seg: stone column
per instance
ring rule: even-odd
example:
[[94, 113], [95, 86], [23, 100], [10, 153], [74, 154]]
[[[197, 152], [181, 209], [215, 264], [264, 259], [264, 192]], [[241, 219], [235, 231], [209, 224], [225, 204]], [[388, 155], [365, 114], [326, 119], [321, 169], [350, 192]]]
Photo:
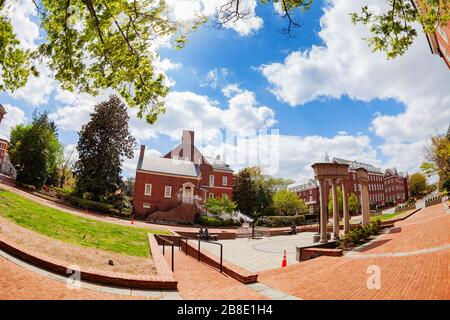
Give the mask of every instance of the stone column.
[[336, 179], [332, 179], [334, 180], [331, 180], [332, 189], [333, 205], [333, 233], [334, 239], [339, 239], [339, 211], [338, 197], [337, 188], [337, 183]]
[[343, 210], [344, 228], [344, 232], [345, 234], [349, 232], [350, 230], [350, 219], [348, 205], [348, 197], [346, 189], [346, 184], [345, 186], [346, 181], [344, 179], [341, 184], [343, 196]]
[[320, 181], [319, 179], [320, 203], [320, 243], [327, 243], [327, 221], [328, 223], [327, 214], [327, 207], [325, 189], [325, 180], [321, 179]]
[[363, 226], [369, 224], [370, 220], [370, 213], [369, 198], [368, 187], [367, 182], [363, 182], [362, 184], [361, 182], [361, 188], [362, 208], [362, 224]]

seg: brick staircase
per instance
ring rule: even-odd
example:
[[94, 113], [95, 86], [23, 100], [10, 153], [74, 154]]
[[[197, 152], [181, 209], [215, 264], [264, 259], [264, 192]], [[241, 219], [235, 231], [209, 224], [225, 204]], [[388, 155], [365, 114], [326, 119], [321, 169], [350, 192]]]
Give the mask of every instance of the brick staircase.
[[191, 204], [181, 204], [171, 209], [166, 211], [156, 211], [150, 214], [146, 219], [146, 221], [153, 222], [167, 222], [188, 223], [195, 223], [195, 218], [197, 214], [197, 209], [195, 205]]

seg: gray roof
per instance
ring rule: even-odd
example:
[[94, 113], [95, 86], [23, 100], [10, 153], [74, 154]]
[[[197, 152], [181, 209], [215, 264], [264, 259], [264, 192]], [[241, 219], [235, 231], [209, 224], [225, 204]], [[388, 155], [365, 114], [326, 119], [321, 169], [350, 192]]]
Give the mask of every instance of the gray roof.
[[207, 156], [203, 156], [203, 157], [207, 163], [211, 165], [213, 168], [213, 169], [232, 172], [234, 171], [228, 166], [230, 165], [225, 164], [222, 160]]
[[317, 182], [313, 179], [309, 179], [308, 181], [304, 182], [296, 183], [288, 185], [287, 188], [290, 191], [296, 192], [311, 189], [319, 187], [318, 186]]
[[349, 164], [349, 169], [351, 170], [355, 170], [359, 168], [363, 168], [367, 170], [370, 173], [382, 174], [382, 170], [372, 165], [360, 162], [347, 160], [345, 159], [337, 158], [333, 158], [333, 162], [337, 163], [348, 164]]
[[157, 156], [145, 155], [143, 161], [139, 161], [137, 169], [140, 170], [160, 173], [193, 177], [200, 177], [200, 171], [199, 166], [190, 161], [181, 160], [177, 159], [163, 158]]

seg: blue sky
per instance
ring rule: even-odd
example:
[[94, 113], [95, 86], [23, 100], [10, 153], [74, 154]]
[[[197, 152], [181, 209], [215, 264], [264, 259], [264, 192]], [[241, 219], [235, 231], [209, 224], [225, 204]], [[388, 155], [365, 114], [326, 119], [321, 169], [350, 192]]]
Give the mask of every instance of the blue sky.
[[[372, 53], [361, 38], [367, 34], [366, 28], [349, 24], [348, 14], [356, 8], [350, 0], [315, 2], [311, 11], [299, 16], [302, 27], [295, 31], [296, 37], [292, 39], [279, 31], [287, 24], [271, 5], [256, 7], [250, 30], [232, 26], [221, 31], [207, 25], [191, 35], [187, 46], [180, 51], [163, 46], [160, 51], [161, 60], [170, 66], [163, 70], [172, 81], [171, 93], [168, 99], [168, 112], [156, 127], [150, 127], [132, 117], [131, 124], [139, 142], [160, 153], [168, 152], [177, 142], [177, 130], [206, 128], [208, 132], [204, 150], [219, 153], [230, 148], [216, 139], [213, 144], [209, 136], [230, 130], [244, 136], [243, 130], [277, 129], [280, 135], [279, 158], [274, 175], [301, 180], [311, 175], [310, 164], [323, 158], [325, 154], [369, 162], [383, 168], [395, 166], [404, 171], [416, 171], [423, 157], [423, 146], [432, 134], [445, 131], [450, 121], [450, 73], [440, 59], [431, 54], [423, 36], [419, 37], [406, 56], [388, 62], [383, 55]], [[34, 109], [49, 111], [60, 128], [60, 139], [65, 145], [72, 146], [77, 142], [77, 129], [88, 119], [88, 115], [98, 98], [60, 92], [57, 84], [47, 78], [42, 78], [16, 93], [0, 93], [0, 102], [11, 110], [9, 119], [0, 125], [0, 134], [7, 137], [10, 126], [29, 120]], [[33, 10], [25, 1], [20, 2], [13, 18], [22, 29], [24, 42], [30, 45], [39, 43], [39, 35], [27, 39], [26, 34], [35, 33]], [[136, 159], [127, 160], [124, 169], [125, 175], [132, 175]], [[434, 77], [426, 80], [412, 81], [432, 72]], [[223, 90], [232, 87], [236, 90], [226, 96]], [[360, 1], [381, 6], [383, 1]], [[192, 0], [187, 5], [194, 3], [201, 5], [204, 0]], [[246, 164], [240, 163], [234, 167], [239, 168]], [[440, 117], [432, 117], [435, 111]]]

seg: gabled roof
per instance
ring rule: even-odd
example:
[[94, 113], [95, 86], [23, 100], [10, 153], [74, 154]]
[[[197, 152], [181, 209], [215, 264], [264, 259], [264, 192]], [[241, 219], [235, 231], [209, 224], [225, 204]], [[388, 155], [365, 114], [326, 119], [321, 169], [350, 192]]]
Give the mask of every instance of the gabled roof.
[[295, 192], [312, 189], [319, 187], [315, 179], [310, 179], [305, 182], [296, 183], [288, 185], [287, 188], [289, 191], [293, 191]]
[[233, 170], [225, 163], [221, 160], [216, 158], [207, 156], [203, 156], [204, 160], [214, 168], [212, 169], [224, 171], [233, 172]]
[[159, 156], [144, 155], [143, 160], [138, 162], [138, 166], [137, 169], [140, 170], [159, 173], [175, 175], [191, 177], [198, 178], [200, 175], [200, 171], [199, 166], [190, 161], [158, 157]]
[[382, 174], [382, 170], [372, 165], [360, 162], [347, 160], [346, 159], [338, 158], [333, 158], [333, 162], [343, 164], [347, 164], [349, 165], [349, 169], [353, 171], [359, 168], [363, 168], [365, 169], [370, 173]]

